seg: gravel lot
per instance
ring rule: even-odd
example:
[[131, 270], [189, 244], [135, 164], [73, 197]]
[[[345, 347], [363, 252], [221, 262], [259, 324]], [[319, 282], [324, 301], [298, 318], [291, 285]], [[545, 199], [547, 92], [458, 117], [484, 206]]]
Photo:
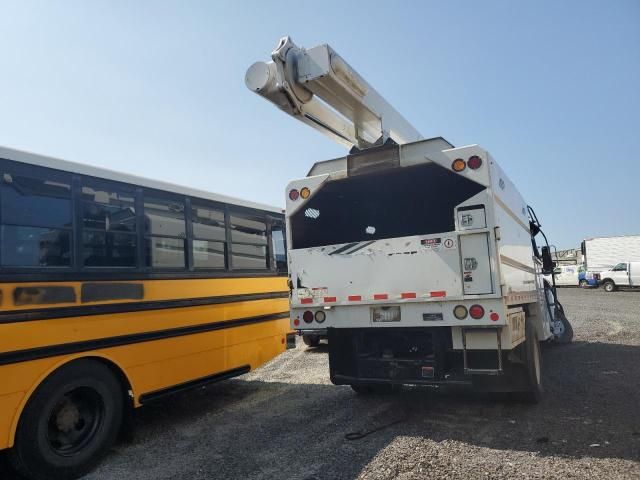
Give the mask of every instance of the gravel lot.
[[[142, 479], [290, 479], [542, 478], [640, 478], [640, 292], [605, 293], [601, 290], [562, 289], [559, 294], [575, 330], [575, 342], [569, 346], [545, 348], [543, 359], [546, 398], [540, 405], [528, 406], [469, 392], [412, 388], [389, 396], [359, 397], [348, 387], [336, 387], [329, 383], [326, 348], [309, 349], [301, 344], [264, 367], [244, 377], [185, 393], [139, 410], [136, 414], [137, 427], [133, 440], [119, 443], [98, 469], [86, 478], [91, 480]], [[346, 433], [375, 428], [397, 422], [356, 441], [345, 440]]]

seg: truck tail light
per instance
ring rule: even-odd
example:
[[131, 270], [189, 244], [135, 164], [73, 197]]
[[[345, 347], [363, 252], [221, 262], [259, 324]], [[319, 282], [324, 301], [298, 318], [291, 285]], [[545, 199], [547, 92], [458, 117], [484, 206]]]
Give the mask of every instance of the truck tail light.
[[303, 314], [303, 319], [305, 322], [306, 323], [310, 323], [313, 321], [314, 317], [314, 315], [312, 311], [305, 311]]
[[316, 322], [321, 323], [322, 323], [325, 321], [326, 317], [326, 315], [324, 311], [320, 310], [315, 312], [315, 318]]
[[484, 310], [482, 306], [475, 304], [477, 305], [472, 305], [469, 309], [469, 313], [472, 318], [475, 319], [481, 319], [484, 315]]
[[482, 160], [479, 156], [475, 155], [470, 157], [467, 161], [467, 165], [470, 169], [475, 170], [481, 167], [482, 165]]
[[302, 199], [307, 199], [310, 195], [310, 189], [306, 187], [303, 187], [300, 191], [300, 195]]
[[296, 189], [292, 189], [291, 191], [290, 189], [289, 196], [290, 200], [294, 201], [298, 199], [300, 194], [299, 195], [299, 191]]

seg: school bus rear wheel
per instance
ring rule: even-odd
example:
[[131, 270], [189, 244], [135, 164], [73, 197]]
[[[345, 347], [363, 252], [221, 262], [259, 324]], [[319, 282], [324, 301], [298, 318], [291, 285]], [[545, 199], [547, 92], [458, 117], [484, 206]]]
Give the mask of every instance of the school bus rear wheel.
[[49, 376], [36, 390], [28, 402], [19, 421], [14, 447], [9, 451], [9, 459], [13, 467], [26, 478], [38, 480], [45, 479], [66, 479], [77, 478], [85, 474], [93, 468], [115, 441], [122, 422], [124, 399], [122, 388], [118, 380], [107, 366], [95, 360], [79, 360], [66, 365]]

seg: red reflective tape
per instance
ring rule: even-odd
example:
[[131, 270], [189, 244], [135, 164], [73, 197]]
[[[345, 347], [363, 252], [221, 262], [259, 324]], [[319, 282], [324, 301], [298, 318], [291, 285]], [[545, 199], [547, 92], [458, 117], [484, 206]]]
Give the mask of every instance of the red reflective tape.
[[433, 291], [431, 292], [430, 293], [430, 297], [446, 297], [446, 291]]
[[400, 294], [402, 299], [407, 299], [416, 298], [417, 296], [415, 292], [405, 292]]
[[302, 304], [309, 304], [313, 303], [313, 299], [311, 298], [304, 298], [300, 300], [301, 305]]
[[361, 301], [362, 299], [363, 298], [359, 295], [350, 295], [349, 297], [348, 295], [348, 300], [351, 301]]
[[388, 298], [388, 294], [374, 294], [374, 300], [387, 300]]
[[336, 302], [337, 300], [337, 298], [335, 297], [324, 297], [324, 302], [327, 303]]

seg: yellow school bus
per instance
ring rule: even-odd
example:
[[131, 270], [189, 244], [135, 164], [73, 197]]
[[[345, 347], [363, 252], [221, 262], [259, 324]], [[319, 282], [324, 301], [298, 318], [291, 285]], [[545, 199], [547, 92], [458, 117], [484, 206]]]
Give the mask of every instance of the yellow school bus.
[[281, 210], [251, 202], [0, 147], [0, 446], [16, 469], [27, 478], [77, 478], [94, 467], [114, 441], [128, 411], [172, 392], [244, 374], [286, 350], [289, 333], [284, 224]]

